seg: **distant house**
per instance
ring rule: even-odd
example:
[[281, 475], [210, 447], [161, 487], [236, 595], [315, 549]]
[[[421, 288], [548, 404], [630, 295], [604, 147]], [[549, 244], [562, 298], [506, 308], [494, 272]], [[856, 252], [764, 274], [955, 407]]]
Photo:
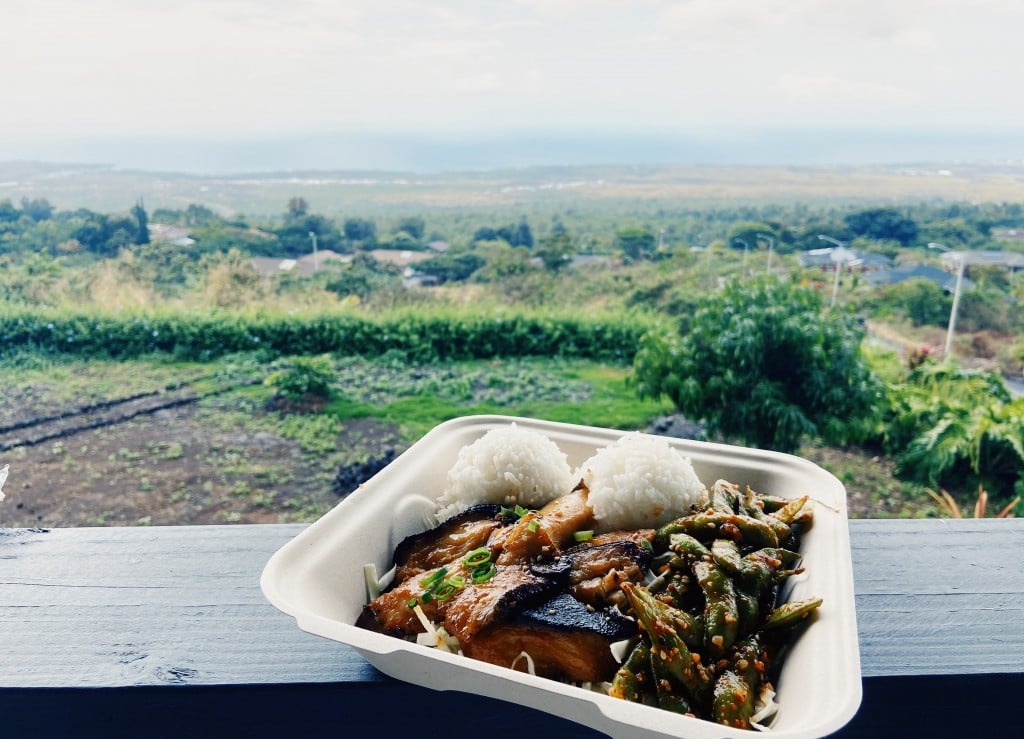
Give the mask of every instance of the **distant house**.
[[406, 288], [426, 287], [435, 286], [441, 284], [440, 278], [435, 275], [429, 275], [417, 272], [411, 268], [407, 268], [403, 276], [402, 285]]
[[162, 242], [169, 243], [176, 246], [192, 246], [195, 242], [190, 236], [190, 230], [186, 227], [181, 227], [155, 223], [147, 224], [149, 237], [151, 242]]
[[611, 257], [605, 255], [583, 254], [573, 254], [569, 268], [583, 268], [593, 266], [602, 265], [600, 266], [611, 264], [613, 261]]
[[[914, 278], [926, 279], [938, 284], [946, 293], [951, 293], [955, 290], [956, 275], [936, 267], [928, 265], [917, 265], [910, 267], [903, 267], [877, 271], [865, 276], [865, 281], [874, 285], [896, 284]], [[962, 289], [970, 289], [974, 286], [970, 280], [965, 278], [962, 284]]]
[[436, 240], [428, 243], [427, 245], [427, 249], [435, 253], [440, 254], [447, 252], [450, 246], [448, 242], [441, 240]]
[[1024, 240], [1024, 228], [993, 228], [991, 234], [994, 239], [1005, 240], [1015, 240], [1017, 241]]
[[429, 253], [416, 251], [404, 250], [376, 249], [366, 253], [377, 261], [383, 263], [389, 264], [401, 267], [406, 267], [430, 259], [433, 255]]
[[351, 255], [340, 254], [330, 250], [319, 250], [316, 255], [308, 254], [297, 259], [285, 258], [253, 257], [251, 261], [252, 265], [263, 277], [269, 278], [277, 274], [293, 272], [303, 276], [310, 276], [330, 262], [346, 263], [351, 261]]
[[1006, 268], [1013, 272], [1024, 269], [1024, 254], [1010, 251], [988, 250], [945, 251], [940, 258], [947, 269], [956, 270], [958, 260], [962, 254], [966, 266], [997, 266]]
[[253, 267], [265, 278], [269, 278], [277, 274], [291, 271], [296, 266], [296, 260], [264, 257], [254, 257], [250, 260]]
[[831, 270], [836, 268], [837, 264], [842, 268], [851, 269], [856, 268], [862, 271], [870, 271], [890, 268], [893, 263], [891, 259], [883, 255], [871, 252], [864, 252], [843, 247], [829, 247], [827, 248], [813, 249], [801, 253], [798, 257], [800, 265], [804, 267], [817, 267], [822, 269]]

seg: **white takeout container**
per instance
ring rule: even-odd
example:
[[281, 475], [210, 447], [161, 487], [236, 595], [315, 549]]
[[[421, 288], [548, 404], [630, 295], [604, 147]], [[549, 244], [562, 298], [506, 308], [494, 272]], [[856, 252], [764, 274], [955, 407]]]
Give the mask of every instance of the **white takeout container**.
[[[510, 701], [567, 718], [615, 737], [751, 738], [756, 732], [736, 729], [607, 696], [354, 627], [367, 597], [362, 565], [373, 562], [381, 574], [390, 569], [393, 550], [404, 537], [423, 531], [459, 450], [493, 428], [512, 423], [545, 434], [565, 452], [574, 469], [596, 451], [621, 437], [622, 431], [502, 416], [468, 416], [440, 424], [384, 469], [273, 555], [262, 574], [261, 588], [271, 603], [294, 618], [302, 630], [350, 645], [379, 670], [392, 677], [434, 689], [463, 691]], [[669, 443], [690, 458], [700, 479], [708, 486], [720, 478], [761, 492], [791, 498], [809, 495], [814, 501], [814, 523], [801, 542], [806, 572], [791, 579], [790, 599], [824, 598], [815, 619], [786, 656], [776, 690], [780, 709], [769, 734], [776, 737], [821, 737], [839, 729], [853, 717], [861, 702], [861, 682], [845, 489], [835, 477], [807, 460], [775, 452], [670, 438]]]

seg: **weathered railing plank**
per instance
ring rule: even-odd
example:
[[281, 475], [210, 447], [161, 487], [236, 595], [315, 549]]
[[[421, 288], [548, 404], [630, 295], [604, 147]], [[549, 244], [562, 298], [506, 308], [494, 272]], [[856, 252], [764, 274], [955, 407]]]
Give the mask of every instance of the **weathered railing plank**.
[[[414, 730], [419, 737], [445, 734], [414, 718], [415, 711], [454, 710], [489, 736], [521, 736], [526, 729], [543, 736], [585, 735], [585, 730], [544, 715], [479, 697], [429, 691], [386, 679], [346, 646], [300, 632], [293, 620], [268, 604], [258, 586], [260, 572], [272, 553], [302, 530], [302, 525], [0, 530], [0, 727], [30, 728], [40, 737], [40, 715], [54, 735], [134, 735], [124, 720], [152, 722], [144, 735], [176, 733], [197, 708], [207, 713], [214, 729], [200, 735], [278, 736], [297, 725], [299, 733], [315, 734], [339, 721], [337, 729], [373, 728], [384, 710], [390, 730]], [[934, 735], [1007, 728], [1007, 706], [1024, 686], [1024, 566], [1024, 520], [949, 521], [859, 520], [850, 523], [865, 698], [862, 709], [843, 735], [884, 735], [887, 730]]]

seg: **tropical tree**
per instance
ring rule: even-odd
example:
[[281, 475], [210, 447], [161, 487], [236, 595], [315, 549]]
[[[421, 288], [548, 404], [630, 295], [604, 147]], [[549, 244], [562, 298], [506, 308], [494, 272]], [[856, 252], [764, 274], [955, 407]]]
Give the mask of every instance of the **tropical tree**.
[[145, 208], [141, 199], [131, 208], [131, 214], [135, 219], [137, 226], [137, 230], [135, 243], [139, 245], [144, 245], [150, 242], [148, 227], [148, 218]]
[[918, 239], [919, 227], [915, 221], [902, 215], [899, 211], [893, 208], [880, 207], [865, 210], [849, 214], [843, 219], [854, 235], [876, 240], [890, 240], [897, 241], [904, 246], [914, 242]]
[[509, 245], [516, 246], [533, 247], [534, 243], [534, 238], [530, 227], [525, 217], [522, 217], [517, 225], [511, 228], [510, 238], [508, 239]]
[[53, 215], [54, 207], [46, 198], [22, 198], [21, 203], [21, 213], [26, 216], [37, 222], [50, 219]]
[[414, 216], [402, 217], [396, 224], [395, 229], [395, 234], [403, 233], [407, 234], [414, 240], [418, 242], [423, 238], [425, 231], [425, 222], [422, 217]]
[[342, 297], [355, 296], [364, 301], [376, 292], [401, 287], [401, 272], [397, 267], [379, 263], [367, 254], [359, 253], [348, 263], [332, 262], [327, 271], [327, 278], [324, 284], [325, 289]]
[[359, 242], [365, 246], [373, 245], [376, 241], [376, 225], [372, 220], [352, 217], [345, 220], [343, 224], [343, 232], [346, 239], [352, 242]]
[[655, 248], [655, 234], [648, 229], [636, 227], [627, 227], [618, 231], [616, 235], [616, 245], [628, 258], [635, 261], [645, 258], [649, 258], [653, 255]]
[[289, 199], [287, 206], [286, 218], [301, 218], [308, 214], [309, 208], [309, 203], [302, 197], [296, 196]]
[[881, 308], [885, 308], [904, 315], [916, 326], [929, 325], [943, 326], [948, 322], [951, 300], [939, 285], [930, 280], [922, 278], [913, 278], [882, 289], [877, 302]]
[[9, 199], [0, 200], [0, 222], [16, 222], [20, 215], [18, 210]]
[[484, 257], [473, 251], [466, 251], [460, 250], [437, 255], [417, 264], [416, 270], [424, 274], [434, 276], [442, 282], [465, 280], [484, 265], [485, 261]]
[[950, 362], [932, 362], [923, 363], [906, 375], [905, 381], [889, 385], [890, 409], [884, 425], [886, 450], [897, 459], [899, 474], [926, 484], [967, 489], [981, 483], [999, 496], [1008, 496], [1019, 486], [1024, 475], [1024, 398], [1012, 399], [1001, 377], [994, 373], [965, 370]]
[[842, 443], [864, 437], [882, 394], [880, 384], [863, 361], [859, 349], [864, 332], [851, 314], [823, 311], [821, 296], [814, 290], [769, 277], [760, 277], [745, 283], [733, 279], [723, 290], [701, 300], [684, 335], [678, 329], [652, 332], [644, 337], [634, 363], [634, 380], [641, 396], [669, 398], [683, 414], [706, 425], [709, 430], [761, 447], [792, 453], [806, 437], [819, 436], [831, 443]]
[[575, 248], [571, 237], [566, 232], [562, 231], [557, 233], [552, 233], [540, 240], [539, 246], [536, 250], [536, 254], [548, 270], [556, 272], [570, 264]]

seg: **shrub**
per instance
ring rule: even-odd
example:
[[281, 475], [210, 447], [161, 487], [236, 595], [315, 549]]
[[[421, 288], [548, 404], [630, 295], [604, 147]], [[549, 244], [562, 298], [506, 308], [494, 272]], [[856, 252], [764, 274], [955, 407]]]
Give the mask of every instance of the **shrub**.
[[253, 314], [214, 310], [193, 313], [123, 314], [23, 308], [13, 308], [0, 314], [0, 351], [5, 353], [22, 348], [82, 356], [129, 358], [156, 351], [172, 353], [180, 359], [204, 360], [234, 352], [260, 350], [288, 355], [313, 355], [328, 352], [375, 357], [389, 352], [420, 361], [479, 359], [528, 356], [573, 357], [626, 363], [635, 354], [642, 334], [651, 327], [653, 321], [637, 316], [590, 316], [525, 313], [489, 315], [477, 312], [390, 312], [374, 319], [355, 312], [292, 314]]
[[284, 367], [269, 375], [264, 381], [267, 386], [271, 387], [280, 395], [290, 400], [297, 401], [310, 396], [325, 399], [330, 398], [335, 375], [329, 358], [324, 356], [318, 357], [296, 357], [288, 360]]
[[653, 332], [646, 335], [633, 365], [639, 394], [651, 397], [667, 396], [682, 413], [705, 424], [710, 429], [761, 447], [794, 452], [805, 437], [819, 436], [832, 443], [858, 438], [866, 432], [881, 390], [858, 351], [864, 333], [851, 315], [822, 310], [821, 297], [813, 290], [763, 276], [747, 283], [732, 281], [725, 289], [702, 300], [691, 321], [688, 334]]

